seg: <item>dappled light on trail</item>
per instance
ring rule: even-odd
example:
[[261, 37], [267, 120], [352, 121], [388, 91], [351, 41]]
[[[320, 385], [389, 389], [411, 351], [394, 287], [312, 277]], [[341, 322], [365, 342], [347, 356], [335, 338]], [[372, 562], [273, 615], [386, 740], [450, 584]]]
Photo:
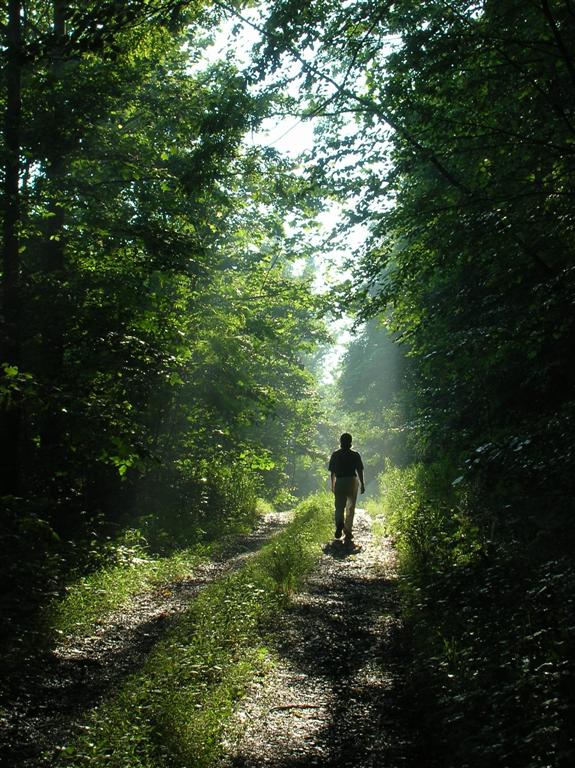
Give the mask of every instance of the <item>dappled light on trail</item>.
[[370, 519], [363, 509], [356, 510], [356, 551], [337, 542], [323, 547], [324, 554], [308, 579], [304, 590], [296, 596], [274, 634], [269, 674], [253, 683], [234, 716], [226, 741], [228, 754], [221, 764], [227, 768], [292, 768], [309, 765], [358, 767], [405, 766], [414, 756], [415, 735], [410, 715], [410, 704], [405, 691], [409, 654], [405, 633], [400, 620], [394, 556], [387, 542], [372, 539]]

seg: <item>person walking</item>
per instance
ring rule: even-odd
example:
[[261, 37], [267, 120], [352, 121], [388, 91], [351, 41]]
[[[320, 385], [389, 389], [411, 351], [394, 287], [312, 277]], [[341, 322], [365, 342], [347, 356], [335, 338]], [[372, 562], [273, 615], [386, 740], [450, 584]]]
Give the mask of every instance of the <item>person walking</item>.
[[360, 487], [362, 495], [365, 491], [364, 476], [364, 467], [359, 453], [351, 449], [352, 443], [352, 435], [344, 432], [340, 437], [340, 448], [332, 453], [328, 467], [331, 477], [331, 486], [335, 499], [335, 538], [339, 540], [344, 532], [344, 542], [348, 544], [352, 542], [353, 538], [352, 530], [357, 496]]

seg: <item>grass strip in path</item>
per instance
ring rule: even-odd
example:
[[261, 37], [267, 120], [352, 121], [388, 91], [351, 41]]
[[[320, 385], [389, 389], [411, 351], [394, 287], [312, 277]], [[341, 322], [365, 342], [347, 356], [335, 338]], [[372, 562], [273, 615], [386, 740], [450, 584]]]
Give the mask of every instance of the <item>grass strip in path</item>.
[[222, 728], [250, 679], [265, 664], [266, 650], [262, 642], [262, 627], [269, 624], [282, 610], [287, 595], [296, 589], [321, 552], [319, 542], [327, 540], [331, 532], [330, 498], [323, 495], [306, 500], [297, 510], [293, 522], [238, 571], [206, 587], [178, 619], [150, 655], [140, 672], [127, 679], [113, 695], [87, 715], [78, 733], [53, 754], [44, 756], [46, 763], [59, 768], [98, 768], [102, 766], [120, 768], [207, 767], [220, 755]]

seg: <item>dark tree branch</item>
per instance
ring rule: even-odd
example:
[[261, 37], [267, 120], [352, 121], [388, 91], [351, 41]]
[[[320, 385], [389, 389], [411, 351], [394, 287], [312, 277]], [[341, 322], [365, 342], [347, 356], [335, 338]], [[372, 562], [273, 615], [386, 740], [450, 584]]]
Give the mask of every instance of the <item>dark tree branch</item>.
[[575, 68], [573, 60], [566, 47], [560, 32], [559, 28], [550, 8], [548, 0], [541, 0], [542, 9], [555, 38], [557, 46], [561, 52], [563, 60], [571, 77], [574, 86], [575, 84]]

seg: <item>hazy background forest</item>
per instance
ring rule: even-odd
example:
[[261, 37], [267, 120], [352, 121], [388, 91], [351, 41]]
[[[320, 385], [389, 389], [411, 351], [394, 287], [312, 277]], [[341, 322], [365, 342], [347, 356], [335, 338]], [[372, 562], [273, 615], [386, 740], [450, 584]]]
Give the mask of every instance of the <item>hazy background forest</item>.
[[[0, 359], [0, 527], [4, 668], [11, 674], [51, 639], [45, 623], [68, 589], [84, 577], [140, 557], [165, 558], [192, 545], [211, 542], [253, 524], [264, 500], [281, 509], [326, 486], [326, 457], [342, 429], [350, 430], [365, 460], [371, 505], [383, 512], [400, 556], [404, 610], [414, 631], [413, 682], [430, 746], [443, 766], [571, 766], [575, 728], [574, 385], [575, 5], [569, 0], [458, 0], [217, 2], [161, 0], [8, 0], [1, 12], [2, 233]], [[338, 362], [332, 348], [343, 336], [342, 318], [355, 329]], [[281, 151], [291, 141], [297, 150], [300, 125], [314, 127], [301, 153]]]

